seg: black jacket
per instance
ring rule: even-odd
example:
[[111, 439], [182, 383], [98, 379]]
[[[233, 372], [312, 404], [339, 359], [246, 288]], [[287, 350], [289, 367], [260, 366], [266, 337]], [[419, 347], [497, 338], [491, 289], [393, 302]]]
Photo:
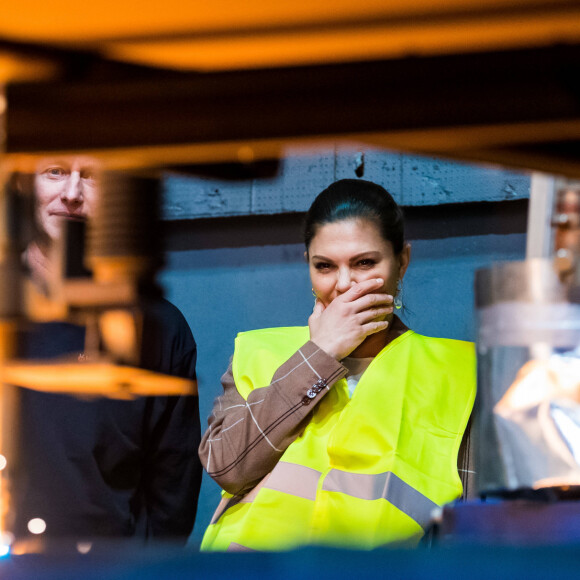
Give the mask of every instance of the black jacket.
[[[50, 394], [22, 388], [17, 469], [11, 480], [16, 537], [31, 536], [26, 526], [31, 518], [42, 518], [46, 523], [46, 536], [83, 538], [104, 537], [148, 537], [186, 540], [193, 527], [201, 478], [201, 466], [196, 452], [201, 438], [197, 397], [150, 397], [129, 401], [106, 399], [87, 400], [65, 395]], [[187, 378], [195, 378], [196, 346], [187, 322], [177, 308], [162, 299], [144, 303], [144, 327], [141, 366], [146, 369]], [[33, 359], [45, 359], [83, 351], [85, 328], [66, 323], [33, 324], [22, 336], [20, 355]]]

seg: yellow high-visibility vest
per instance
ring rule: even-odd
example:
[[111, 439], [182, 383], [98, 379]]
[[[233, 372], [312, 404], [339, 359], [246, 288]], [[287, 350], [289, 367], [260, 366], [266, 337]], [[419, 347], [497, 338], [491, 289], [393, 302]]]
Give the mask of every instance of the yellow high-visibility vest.
[[[307, 428], [286, 450], [276, 467], [245, 498], [234, 498], [226, 493], [204, 537], [201, 550], [284, 550], [311, 544], [369, 549], [394, 542], [416, 543], [423, 534], [434, 510], [460, 496], [463, 488], [456, 468], [458, 451], [474, 402], [476, 382], [475, 350], [473, 343], [422, 336], [409, 330], [387, 345], [375, 358], [361, 377], [351, 399], [345, 379], [338, 380], [315, 409]], [[243, 332], [237, 336], [232, 368], [238, 390], [245, 399], [253, 389], [268, 386], [277, 368], [309, 339], [308, 327], [290, 327]]]

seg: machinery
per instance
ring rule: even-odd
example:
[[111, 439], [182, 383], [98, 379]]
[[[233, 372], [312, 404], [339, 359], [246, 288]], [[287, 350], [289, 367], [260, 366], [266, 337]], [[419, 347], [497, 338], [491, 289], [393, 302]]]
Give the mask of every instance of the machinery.
[[579, 188], [571, 182], [562, 184], [555, 197], [551, 215], [545, 234], [550, 242], [550, 257], [496, 265], [478, 272], [476, 278], [476, 297], [479, 321], [478, 356], [478, 446], [477, 486], [480, 494], [498, 494], [539, 490], [570, 494], [580, 483], [579, 446], [580, 438], [580, 363], [578, 348], [580, 344], [579, 261]]

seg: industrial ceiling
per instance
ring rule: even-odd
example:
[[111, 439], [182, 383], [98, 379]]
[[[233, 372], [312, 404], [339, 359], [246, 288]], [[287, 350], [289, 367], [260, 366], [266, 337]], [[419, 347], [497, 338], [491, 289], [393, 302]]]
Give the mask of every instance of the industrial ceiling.
[[159, 165], [257, 159], [276, 156], [286, 144], [346, 140], [394, 149], [580, 176], [580, 3], [575, 0], [447, 0], [443, 2], [424, 0], [323, 0], [313, 1], [217, 0], [202, 2], [131, 0], [80, 2], [24, 0], [7, 0], [0, 19], [0, 81], [6, 84], [5, 158], [18, 159], [49, 152], [90, 152], [118, 164]]

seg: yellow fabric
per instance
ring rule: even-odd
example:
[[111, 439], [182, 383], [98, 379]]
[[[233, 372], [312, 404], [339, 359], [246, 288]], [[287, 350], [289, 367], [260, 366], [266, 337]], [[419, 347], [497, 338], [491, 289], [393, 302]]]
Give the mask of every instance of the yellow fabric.
[[[386, 499], [362, 499], [351, 494], [323, 489], [328, 474], [332, 469], [351, 474], [383, 474], [391, 472], [400, 480], [436, 504], [443, 505], [460, 496], [462, 488], [456, 465], [459, 446], [474, 402], [476, 378], [474, 345], [468, 342], [425, 337], [408, 330], [382, 350], [363, 374], [351, 399], [345, 379], [338, 381], [315, 409], [310, 422], [300, 437], [291, 444], [281, 458], [281, 462], [309, 467], [321, 472], [314, 501], [268, 488], [266, 483], [251, 503], [240, 503], [226, 511], [205, 533], [202, 550], [226, 550], [232, 542], [257, 550], [283, 550], [306, 544], [321, 544], [362, 548], [371, 548], [397, 541], [417, 541], [423, 534], [422, 525]], [[232, 370], [240, 393], [245, 399], [252, 389], [268, 386], [277, 368], [308, 340], [308, 328], [294, 327], [246, 332], [238, 335]]]
[[245, 400], [253, 389], [269, 386], [276, 370], [298, 350], [303, 345], [309, 340], [309, 327], [287, 327], [281, 328], [262, 329], [255, 331], [242, 332], [236, 336], [232, 370], [237, 390]]

